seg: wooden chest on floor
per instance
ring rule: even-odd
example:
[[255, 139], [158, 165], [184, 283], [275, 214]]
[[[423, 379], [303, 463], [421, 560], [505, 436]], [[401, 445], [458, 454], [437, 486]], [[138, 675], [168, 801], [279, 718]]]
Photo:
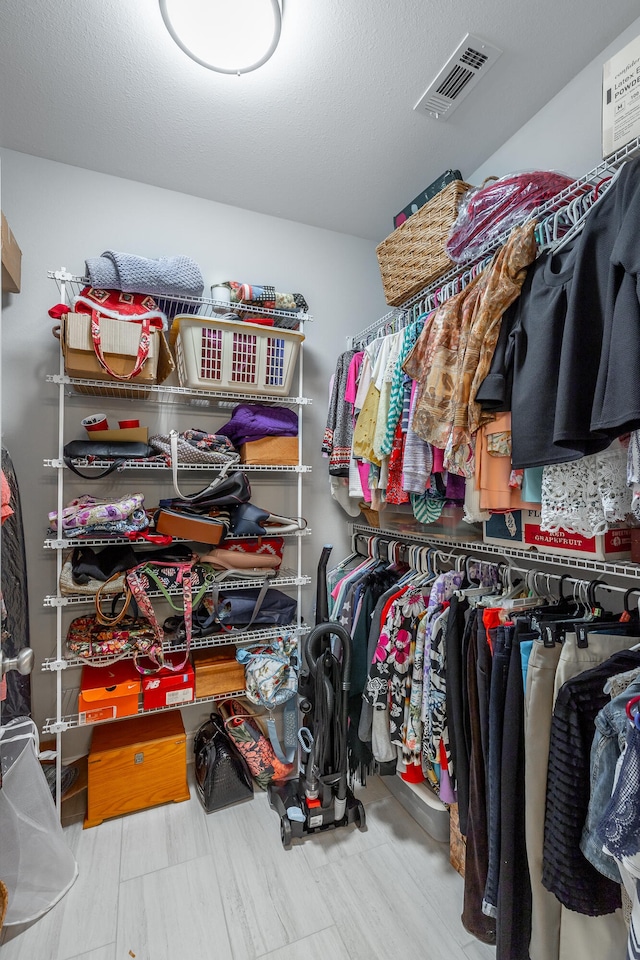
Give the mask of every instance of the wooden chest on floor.
[[164, 803], [188, 800], [190, 796], [187, 781], [186, 736], [180, 712], [174, 711], [152, 714], [98, 726], [94, 730], [88, 760], [88, 795], [86, 827], [96, 826], [105, 819]]

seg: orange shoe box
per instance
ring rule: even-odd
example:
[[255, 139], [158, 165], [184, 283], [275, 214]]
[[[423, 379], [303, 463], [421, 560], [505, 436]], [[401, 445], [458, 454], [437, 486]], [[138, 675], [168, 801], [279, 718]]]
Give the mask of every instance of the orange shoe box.
[[84, 664], [82, 671], [81, 688], [78, 701], [79, 724], [90, 724], [135, 715], [139, 710], [139, 697], [141, 690], [141, 678], [132, 660], [120, 660], [108, 666], [92, 667]]

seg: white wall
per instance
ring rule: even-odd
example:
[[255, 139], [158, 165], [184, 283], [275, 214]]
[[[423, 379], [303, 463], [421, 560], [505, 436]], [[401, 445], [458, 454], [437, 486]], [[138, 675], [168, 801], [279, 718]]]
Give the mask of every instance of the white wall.
[[[555, 169], [576, 179], [596, 167], [602, 160], [601, 125], [602, 71], [604, 63], [640, 34], [640, 17], [585, 68], [544, 107], [468, 178], [469, 182], [480, 185], [487, 176], [503, 176], [509, 173], [534, 169]], [[589, 25], [577, 25], [576, 29], [589, 29]], [[541, 69], [544, 69], [544, 56], [540, 54]]]
[[[46, 271], [63, 267], [82, 276], [86, 257], [97, 256], [109, 248], [151, 257], [186, 254], [200, 263], [206, 284], [227, 279], [272, 283], [277, 289], [303, 292], [315, 320], [306, 326], [304, 394], [314, 401], [304, 417], [304, 461], [315, 469], [305, 482], [304, 511], [314, 535], [303, 540], [305, 570], [314, 575], [321, 544], [333, 542], [336, 560], [347, 552], [346, 513], [329, 497], [327, 465], [320, 452], [326, 417], [328, 383], [347, 338], [386, 312], [373, 243], [368, 241], [21, 154], [2, 151], [2, 207], [23, 253], [22, 291], [18, 296], [4, 295], [2, 321], [2, 438], [14, 461], [21, 491], [27, 550], [32, 643], [38, 661], [54, 652], [55, 611], [42, 608], [42, 596], [54, 591], [54, 555], [42, 548], [49, 510], [56, 508], [55, 471], [43, 469], [42, 459], [57, 455], [57, 391], [44, 377], [58, 370], [58, 348], [46, 310], [59, 300], [55, 282], [46, 278]], [[166, 475], [146, 473], [99, 483], [69, 486], [70, 493], [95, 492], [99, 497], [112, 488], [143, 489], [149, 506], [172, 489]], [[296, 514], [295, 479], [268, 485], [254, 481], [252, 501], [277, 513]], [[66, 439], [83, 436], [80, 417], [104, 408], [116, 421], [123, 411], [134, 414], [127, 400], [111, 407], [107, 401], [77, 398], [70, 403]], [[38, 672], [33, 675], [33, 711], [37, 724], [54, 713], [53, 677]], [[155, 432], [167, 430], [175, 421], [182, 430], [195, 419], [186, 411], [159, 414], [157, 406], [145, 404], [139, 418]], [[304, 617], [312, 618], [315, 585], [305, 590]], [[202, 716], [195, 707], [184, 715], [191, 729]], [[74, 734], [65, 736], [65, 755], [74, 753]], [[224, 423], [227, 413], [210, 424]]]

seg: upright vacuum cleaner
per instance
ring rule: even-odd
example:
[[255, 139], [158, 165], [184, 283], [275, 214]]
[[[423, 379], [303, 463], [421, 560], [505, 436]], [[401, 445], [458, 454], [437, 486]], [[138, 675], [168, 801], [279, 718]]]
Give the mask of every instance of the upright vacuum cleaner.
[[[366, 825], [364, 805], [355, 798], [348, 784], [347, 734], [351, 660], [351, 636], [340, 623], [329, 621], [326, 582], [326, 568], [332, 546], [323, 546], [318, 568], [316, 611], [316, 625], [306, 638], [303, 668], [300, 673], [298, 695], [302, 725], [299, 733], [300, 749], [300, 773], [296, 779], [269, 785], [268, 792], [270, 806], [280, 815], [281, 837], [284, 848], [289, 849], [293, 839], [299, 839], [318, 832], [354, 823], [362, 830]], [[331, 641], [332, 636], [340, 643], [338, 655], [333, 653]]]

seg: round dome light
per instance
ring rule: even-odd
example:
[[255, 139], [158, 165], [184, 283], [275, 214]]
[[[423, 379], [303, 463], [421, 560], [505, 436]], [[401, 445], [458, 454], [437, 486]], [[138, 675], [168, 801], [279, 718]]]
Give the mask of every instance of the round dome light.
[[227, 74], [240, 74], [252, 71], [264, 64], [273, 54], [279, 41], [281, 28], [281, 12], [278, 0], [160, 0], [160, 7], [163, 19], [170, 34], [178, 46], [193, 60], [208, 69]]

